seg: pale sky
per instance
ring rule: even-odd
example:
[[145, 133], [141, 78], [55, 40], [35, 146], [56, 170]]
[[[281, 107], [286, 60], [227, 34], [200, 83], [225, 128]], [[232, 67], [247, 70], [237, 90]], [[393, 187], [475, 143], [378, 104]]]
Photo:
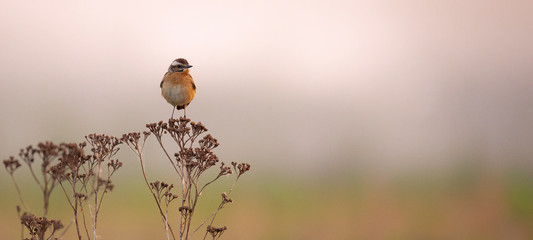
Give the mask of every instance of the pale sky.
[[168, 119], [172, 108], [160, 96], [159, 82], [171, 61], [179, 57], [187, 58], [193, 66], [191, 72], [199, 91], [188, 110], [188, 116], [197, 121], [202, 121], [223, 144], [219, 150], [222, 157], [257, 163], [259, 167], [275, 167], [281, 163], [296, 166], [304, 164], [311, 169], [322, 168], [325, 163], [356, 163], [394, 169], [404, 166], [425, 165], [449, 161], [470, 154], [491, 161], [523, 161], [533, 156], [533, 111], [530, 105], [533, 101], [533, 3], [527, 1], [256, 1], [68, 1], [3, 1], [0, 5], [0, 45], [2, 49], [0, 64], [1, 158], [16, 154], [19, 148], [45, 140], [64, 141], [79, 141], [84, 135], [95, 132], [117, 135], [133, 131], [143, 131], [145, 123]]

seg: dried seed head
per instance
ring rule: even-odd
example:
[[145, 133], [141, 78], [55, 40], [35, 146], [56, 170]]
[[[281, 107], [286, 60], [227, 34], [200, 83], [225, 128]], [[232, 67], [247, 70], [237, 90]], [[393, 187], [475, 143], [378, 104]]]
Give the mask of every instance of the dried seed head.
[[238, 167], [238, 176], [240, 176], [250, 170], [251, 166], [250, 164], [246, 163], [240, 163], [242, 164], [238, 164], [237, 169]]
[[51, 227], [54, 232], [64, 227], [60, 220], [49, 220], [45, 217], [37, 217], [30, 213], [25, 212], [20, 218], [22, 224], [29, 232], [32, 237], [31, 239], [42, 239], [42, 236], [44, 236], [47, 230]]
[[179, 211], [183, 214], [185, 214], [191, 211], [191, 208], [187, 206], [181, 206], [180, 208], [179, 206]]
[[222, 200], [224, 204], [227, 203], [231, 203], [232, 201], [232, 199], [228, 198], [228, 196], [224, 191], [222, 194], [222, 199], [224, 200]]
[[150, 183], [151, 188], [155, 190], [159, 190], [160, 188], [160, 183], [159, 181], [155, 181], [155, 182]]
[[86, 200], [88, 198], [85, 194], [79, 193], [75, 193], [77, 194], [74, 194], [76, 198], [77, 199], [82, 200]]
[[208, 226], [206, 231], [211, 234], [214, 240], [217, 236], [220, 236], [227, 228], [226, 226], [220, 227], [216, 227], [209, 225]]
[[231, 167], [227, 166], [226, 167], [224, 162], [222, 162], [220, 167], [220, 171], [219, 175], [225, 175], [232, 174], [232, 172]]
[[11, 175], [13, 175], [14, 171], [18, 169], [21, 165], [18, 160], [17, 160], [12, 156], [10, 156], [9, 159], [7, 159], [3, 161], [6, 171]]

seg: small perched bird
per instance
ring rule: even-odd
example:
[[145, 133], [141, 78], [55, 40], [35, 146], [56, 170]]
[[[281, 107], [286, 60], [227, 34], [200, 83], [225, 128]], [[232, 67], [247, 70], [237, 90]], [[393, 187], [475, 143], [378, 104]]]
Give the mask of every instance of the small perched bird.
[[177, 110], [184, 109], [184, 116], [186, 119], [186, 108], [190, 103], [194, 97], [196, 89], [192, 76], [189, 73], [189, 68], [193, 67], [191, 66], [185, 58], [178, 58], [173, 61], [169, 67], [162, 80], [160, 84], [161, 91], [162, 95], [173, 107], [171, 118], [173, 118], [174, 110], [179, 109]]

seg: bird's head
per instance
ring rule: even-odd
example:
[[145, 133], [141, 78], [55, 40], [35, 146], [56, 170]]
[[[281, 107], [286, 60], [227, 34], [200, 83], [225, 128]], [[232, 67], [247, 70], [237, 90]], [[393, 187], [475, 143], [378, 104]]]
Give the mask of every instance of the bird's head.
[[182, 58], [177, 58], [179, 59], [175, 59], [171, 64], [168, 69], [168, 72], [172, 73], [175, 72], [182, 72], [193, 66], [191, 64], [190, 66], [188, 62], [186, 59]]

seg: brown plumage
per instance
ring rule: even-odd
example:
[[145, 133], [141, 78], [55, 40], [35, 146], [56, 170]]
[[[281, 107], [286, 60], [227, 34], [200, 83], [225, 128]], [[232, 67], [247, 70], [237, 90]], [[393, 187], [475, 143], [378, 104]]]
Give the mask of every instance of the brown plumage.
[[179, 110], [184, 109], [184, 117], [186, 117], [186, 113], [185, 109], [190, 103], [194, 97], [196, 89], [192, 76], [189, 74], [189, 70], [192, 66], [188, 64], [187, 60], [183, 58], [178, 58], [172, 62], [162, 80], [160, 84], [162, 96], [166, 99], [167, 102], [173, 106], [172, 119], [174, 112], [174, 107]]

